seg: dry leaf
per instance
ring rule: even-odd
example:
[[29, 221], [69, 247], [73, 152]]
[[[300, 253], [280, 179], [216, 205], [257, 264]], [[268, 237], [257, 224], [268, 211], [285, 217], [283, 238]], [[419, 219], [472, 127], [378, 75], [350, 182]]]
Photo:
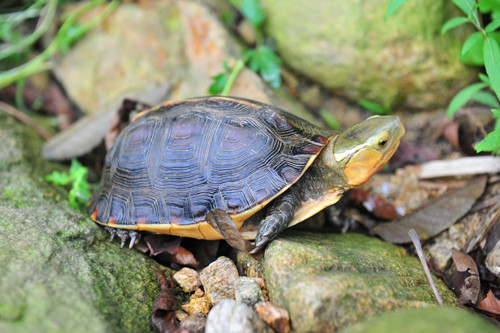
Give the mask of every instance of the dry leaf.
[[478, 304], [477, 308], [482, 311], [486, 312], [486, 314], [490, 317], [497, 319], [495, 320], [500, 320], [500, 300], [496, 297], [495, 296], [491, 290], [489, 290], [486, 297]]
[[153, 303], [151, 321], [152, 319], [152, 324], [156, 332], [163, 333], [189, 333], [188, 331], [180, 328], [178, 320], [176, 318], [176, 312], [178, 309], [175, 299], [175, 292], [174, 285], [171, 279], [167, 280], [165, 276], [165, 271], [160, 271], [156, 273], [158, 283], [160, 287], [160, 294], [155, 299]]
[[255, 248], [250, 242], [242, 238], [241, 234], [233, 220], [228, 213], [223, 210], [219, 209], [215, 209], [207, 214], [206, 219], [207, 223], [224, 237], [228, 244], [234, 248], [247, 253]]
[[358, 205], [362, 206], [368, 211], [378, 218], [392, 220], [399, 216], [394, 206], [386, 201], [383, 196], [376, 194], [369, 193], [368, 191], [361, 189], [356, 189], [351, 191], [350, 195], [350, 199], [354, 201]]
[[480, 289], [480, 280], [477, 267], [473, 259], [466, 254], [456, 249], [452, 249], [452, 258], [457, 271], [449, 275], [447, 279], [452, 289], [458, 295], [460, 304], [467, 304], [469, 303], [476, 304], [478, 300]]
[[407, 233], [412, 228], [418, 232], [421, 240], [425, 240], [436, 235], [445, 230], [468, 212], [477, 199], [482, 195], [486, 184], [486, 177], [483, 176], [472, 180], [463, 187], [446, 193], [427, 204], [412, 213], [391, 222], [377, 225], [372, 231], [386, 241], [394, 243], [409, 243], [411, 240]]

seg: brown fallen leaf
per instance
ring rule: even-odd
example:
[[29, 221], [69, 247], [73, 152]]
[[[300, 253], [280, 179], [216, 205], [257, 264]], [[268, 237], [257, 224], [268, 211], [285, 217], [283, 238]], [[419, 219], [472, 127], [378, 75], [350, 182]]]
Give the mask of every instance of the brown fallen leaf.
[[489, 290], [486, 297], [480, 302], [478, 303], [477, 308], [482, 311], [488, 316], [493, 318], [497, 320], [500, 320], [500, 300], [496, 297], [495, 296], [491, 290]]
[[452, 290], [458, 295], [460, 304], [470, 304], [468, 303], [476, 304], [478, 300], [481, 286], [478, 271], [476, 264], [472, 258], [466, 254], [456, 249], [452, 249], [452, 258], [456, 267], [456, 271], [447, 276], [447, 281]]
[[392, 220], [398, 217], [399, 215], [395, 207], [391, 204], [387, 202], [383, 196], [376, 194], [371, 193], [363, 189], [356, 189], [351, 191], [349, 199], [351, 199], [356, 204], [363, 207], [375, 216], [382, 219]]
[[411, 240], [407, 233], [412, 228], [418, 232], [421, 240], [425, 240], [436, 235], [445, 230], [467, 213], [475, 202], [483, 194], [486, 183], [486, 176], [471, 179], [464, 187], [448, 192], [437, 198], [432, 199], [432, 201], [410, 214], [388, 223], [379, 224], [371, 231], [386, 241], [398, 244], [411, 242]]
[[206, 219], [207, 223], [224, 237], [228, 244], [234, 248], [239, 250], [243, 252], [249, 252], [256, 247], [248, 241], [242, 238], [241, 234], [233, 220], [228, 213], [223, 210], [219, 209], [215, 209], [207, 214]]
[[178, 309], [175, 299], [175, 293], [174, 284], [171, 279], [167, 280], [165, 276], [165, 270], [156, 273], [157, 280], [160, 288], [160, 294], [155, 299], [153, 303], [151, 321], [152, 319], [152, 325], [156, 332], [163, 333], [189, 333], [189, 331], [180, 328], [178, 320], [176, 318], [176, 312]]
[[171, 263], [175, 263], [184, 266], [198, 267], [199, 263], [194, 256], [192, 252], [188, 250], [181, 246], [180, 246], [175, 254], [170, 254], [167, 252], [160, 253], [154, 258], [161, 262]]
[[459, 128], [460, 124], [457, 120], [453, 120], [444, 127], [443, 132], [443, 136], [451, 143], [453, 147], [459, 151], [461, 151], [461, 149], [459, 139]]
[[276, 332], [283, 333], [289, 333], [291, 329], [290, 326], [290, 318], [288, 312], [284, 309], [268, 301], [263, 302], [259, 302], [254, 305], [254, 308], [260, 318], [267, 324], [273, 328]]
[[[75, 113], [68, 99], [65, 95], [60, 86], [54, 83], [35, 83], [28, 81], [24, 87], [22, 93], [22, 97], [24, 104], [28, 107], [32, 108], [35, 104], [39, 104], [36, 110], [41, 110], [53, 116], [57, 116], [60, 130], [66, 128], [75, 120]], [[16, 103], [16, 95], [17, 85], [13, 84], [1, 89], [0, 90], [0, 99], [12, 103]]]
[[148, 248], [151, 256], [156, 256], [163, 253], [174, 255], [178, 252], [182, 239], [179, 237], [167, 235], [155, 234], [147, 234], [144, 238]]

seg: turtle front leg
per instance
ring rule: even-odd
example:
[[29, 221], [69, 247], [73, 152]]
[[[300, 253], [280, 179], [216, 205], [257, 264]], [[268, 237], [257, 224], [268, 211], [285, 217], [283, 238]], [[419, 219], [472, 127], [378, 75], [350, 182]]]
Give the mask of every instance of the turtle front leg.
[[288, 227], [289, 223], [293, 220], [295, 208], [298, 206], [300, 201], [299, 196], [295, 188], [291, 188], [284, 194], [276, 199], [268, 211], [265, 219], [260, 224], [255, 241], [256, 248], [250, 253], [255, 253], [261, 251], [269, 243], [276, 238], [279, 233]]

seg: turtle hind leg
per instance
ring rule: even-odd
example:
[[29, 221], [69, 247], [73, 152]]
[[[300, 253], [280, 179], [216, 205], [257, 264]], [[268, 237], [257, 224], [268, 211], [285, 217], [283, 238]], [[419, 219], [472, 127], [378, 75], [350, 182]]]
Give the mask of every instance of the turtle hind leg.
[[134, 230], [122, 229], [109, 227], [105, 226], [104, 228], [111, 234], [110, 241], [112, 242], [116, 236], [121, 240], [120, 246], [123, 248], [128, 238], [130, 238], [129, 248], [132, 248], [135, 244], [138, 239], [140, 239], [141, 233], [138, 232]]
[[269, 210], [265, 219], [261, 223], [255, 239], [255, 249], [250, 252], [252, 253], [256, 253], [264, 249], [270, 242], [276, 238], [279, 233], [288, 227], [289, 223], [293, 220], [295, 208], [299, 205], [299, 197], [296, 191], [290, 190], [287, 193], [277, 198]]

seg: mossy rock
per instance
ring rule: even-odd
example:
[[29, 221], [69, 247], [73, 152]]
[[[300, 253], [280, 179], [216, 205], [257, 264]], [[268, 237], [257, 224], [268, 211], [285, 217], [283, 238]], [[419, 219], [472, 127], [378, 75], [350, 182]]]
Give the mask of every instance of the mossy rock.
[[[292, 326], [296, 332], [332, 332], [379, 313], [404, 308], [429, 307], [437, 304], [432, 291], [418, 259], [408, 255], [404, 249], [376, 238], [357, 234], [321, 234], [289, 231], [284, 233], [267, 248], [264, 259], [266, 281], [270, 298], [274, 302], [288, 310], [290, 314]], [[446, 304], [454, 304], [455, 297], [442, 281], [435, 279], [439, 291]]]
[[384, 17], [390, 0], [351, 1], [333, 0], [303, 1], [299, 0], [260, 0], [267, 16], [266, 31], [276, 42], [280, 55], [290, 67], [335, 92], [353, 100], [365, 99], [384, 105], [401, 106], [413, 108], [432, 108], [445, 106], [458, 90], [477, 78], [474, 69], [467, 67], [459, 61], [460, 47], [472, 30], [462, 27], [441, 35], [439, 30], [448, 19], [461, 14], [449, 0], [416, 0], [407, 2], [384, 23]]
[[394, 332], [417, 333], [423, 332], [430, 333], [466, 333], [471, 332], [494, 333], [499, 331], [497, 327], [478, 315], [466, 310], [455, 307], [431, 307], [429, 308], [409, 309], [385, 313], [374, 317], [364, 322], [349, 327], [341, 332], [344, 333], [371, 333]]
[[117, 243], [109, 243], [107, 234], [83, 214], [70, 208], [67, 202], [67, 190], [50, 186], [43, 177], [55, 169], [61, 171], [67, 167], [42, 160], [39, 156], [42, 141], [32, 130], [10, 118], [0, 115], [0, 238], [0, 266], [2, 270], [0, 277], [0, 332], [151, 332], [150, 316], [153, 299], [158, 293], [155, 272], [161, 268], [156, 262], [133, 249], [121, 249]]

